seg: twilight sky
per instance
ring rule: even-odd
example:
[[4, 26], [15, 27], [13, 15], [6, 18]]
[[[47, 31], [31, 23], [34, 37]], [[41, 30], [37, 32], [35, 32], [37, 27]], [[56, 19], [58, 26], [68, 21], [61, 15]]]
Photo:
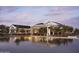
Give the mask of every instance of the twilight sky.
[[72, 26], [76, 28], [79, 28], [79, 6], [0, 6], [0, 24], [4, 24], [9, 25], [14, 24], [18, 24], [23, 25], [21, 24], [26, 25], [32, 25], [36, 24], [40, 22], [55, 21], [60, 23]]

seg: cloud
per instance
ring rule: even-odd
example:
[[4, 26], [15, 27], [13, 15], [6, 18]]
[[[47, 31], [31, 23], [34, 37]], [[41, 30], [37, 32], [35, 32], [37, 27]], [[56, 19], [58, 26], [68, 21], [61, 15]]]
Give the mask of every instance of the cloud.
[[73, 17], [73, 18], [63, 21], [63, 22], [76, 28], [79, 28], [79, 17]]
[[31, 7], [27, 6], [0, 6], [0, 23], [7, 24], [14, 24], [12, 23], [21, 24], [28, 24], [28, 25], [41, 22], [50, 21], [52, 20], [55, 21], [65, 24], [73, 25], [77, 24], [75, 25], [79, 25], [78, 22], [79, 24], [78, 18], [79, 20], [78, 16], [79, 18], [79, 13], [78, 15], [79, 11], [79, 7], [77, 6], [29, 6]]
[[18, 7], [12, 6], [0, 6], [0, 13], [7, 13], [15, 11], [19, 8]]
[[28, 13], [20, 12], [19, 14], [18, 12], [15, 16], [15, 18], [21, 20], [26, 19], [32, 16], [32, 13]]
[[29, 18], [33, 16], [32, 15], [31, 13], [19, 12], [14, 13], [8, 14], [9, 13], [1, 15], [0, 18], [0, 23], [6, 24], [4, 23], [9, 24], [16, 24], [14, 23], [19, 24], [29, 24], [30, 20]]
[[54, 19], [59, 20], [60, 18], [60, 21], [72, 18], [73, 17], [78, 16], [78, 14], [77, 14], [79, 11], [79, 7], [69, 7], [65, 6], [67, 7], [54, 7], [50, 10], [49, 11], [47, 14], [44, 15], [48, 17], [52, 17], [52, 19]]

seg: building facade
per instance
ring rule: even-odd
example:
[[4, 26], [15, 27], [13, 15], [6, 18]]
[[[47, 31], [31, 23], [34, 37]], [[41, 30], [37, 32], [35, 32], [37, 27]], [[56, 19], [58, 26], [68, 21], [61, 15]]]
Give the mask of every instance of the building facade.
[[64, 25], [61, 24], [56, 22], [50, 21], [49, 22], [43, 23], [39, 23], [32, 26], [18, 25], [14, 25], [14, 24], [10, 26], [9, 30], [9, 34], [25, 34], [38, 35], [51, 36], [66, 36], [71, 35], [75, 32], [73, 32], [73, 27], [68, 26]]
[[73, 28], [68, 26], [63, 25], [59, 23], [51, 21], [44, 23], [39, 23], [33, 26], [32, 27], [32, 34], [35, 35], [44, 35], [51, 36], [49, 35], [56, 36], [64, 36], [72, 34]]
[[[41, 28], [46, 28], [45, 24], [43, 23], [39, 23], [31, 27], [31, 34], [34, 35], [40, 35], [41, 33], [40, 29], [41, 31]], [[43, 31], [44, 31], [44, 30], [43, 29]]]
[[31, 34], [31, 30], [30, 26], [20, 25], [16, 25], [12, 24], [9, 29], [9, 34]]

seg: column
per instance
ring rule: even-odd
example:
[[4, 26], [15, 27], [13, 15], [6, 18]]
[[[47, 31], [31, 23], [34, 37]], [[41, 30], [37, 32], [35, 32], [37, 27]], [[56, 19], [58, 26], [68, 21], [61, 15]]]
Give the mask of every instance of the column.
[[51, 35], [50, 34], [50, 30], [48, 26], [47, 27], [47, 36]]
[[31, 35], [33, 35], [33, 28], [31, 28]]

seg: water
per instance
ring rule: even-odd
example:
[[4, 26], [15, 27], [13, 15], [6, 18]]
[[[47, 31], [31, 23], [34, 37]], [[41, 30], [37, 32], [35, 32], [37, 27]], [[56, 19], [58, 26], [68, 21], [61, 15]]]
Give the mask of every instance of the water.
[[[42, 36], [5, 36], [3, 37], [4, 36], [0, 37], [0, 52], [3, 53], [78, 53], [79, 51], [79, 40], [77, 39], [52, 39], [52, 37]], [[48, 39], [50, 40], [47, 40]]]

